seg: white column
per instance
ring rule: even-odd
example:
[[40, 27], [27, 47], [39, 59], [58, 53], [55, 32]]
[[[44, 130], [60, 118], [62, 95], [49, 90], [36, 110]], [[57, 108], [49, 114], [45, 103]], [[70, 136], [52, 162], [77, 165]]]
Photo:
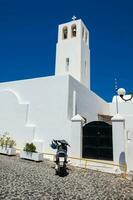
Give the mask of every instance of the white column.
[[127, 130], [127, 154], [126, 159], [127, 157], [127, 171], [132, 171], [133, 173], [133, 130], [129, 129], [131, 130]]
[[73, 94], [73, 115], [74, 117], [77, 113], [77, 104], [76, 95], [76, 91], [74, 89]]
[[125, 155], [126, 151], [125, 142], [126, 139], [125, 134], [125, 120], [120, 114], [116, 114], [112, 119], [112, 126], [113, 142], [113, 156], [114, 164], [118, 164], [118, 165], [122, 164], [126, 164], [126, 160]]
[[71, 119], [72, 123], [71, 141], [71, 157], [81, 158], [82, 156], [82, 124], [84, 123], [84, 119], [79, 115], [78, 114], [76, 115]]

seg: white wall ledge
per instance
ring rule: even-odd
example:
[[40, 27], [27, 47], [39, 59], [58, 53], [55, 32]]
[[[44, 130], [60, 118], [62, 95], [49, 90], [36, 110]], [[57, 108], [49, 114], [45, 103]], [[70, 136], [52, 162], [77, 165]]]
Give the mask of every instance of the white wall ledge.
[[111, 119], [113, 121], [125, 121], [125, 119], [122, 115], [118, 114], [114, 115]]

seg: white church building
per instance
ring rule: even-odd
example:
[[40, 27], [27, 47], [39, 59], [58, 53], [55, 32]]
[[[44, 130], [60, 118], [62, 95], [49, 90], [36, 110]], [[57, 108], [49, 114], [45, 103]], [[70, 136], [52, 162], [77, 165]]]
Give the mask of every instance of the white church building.
[[[55, 75], [47, 77], [24, 80], [10, 82], [4, 83], [0, 83], [0, 129], [1, 133], [5, 132], [9, 132], [12, 137], [16, 140], [17, 148], [22, 149], [26, 142], [35, 142], [38, 151], [48, 153], [56, 153], [49, 147], [52, 139], [66, 139], [70, 145], [68, 154], [72, 157], [111, 161], [117, 165], [126, 163], [128, 172], [133, 170], [133, 100], [131, 95], [120, 95], [125, 90], [119, 90], [120, 94], [114, 97], [111, 103], [106, 102], [91, 90], [90, 81], [90, 60], [89, 37], [89, 32], [82, 20], [72, 20], [74, 21], [59, 25], [58, 32], [58, 39], [56, 47], [56, 54]], [[125, 101], [124, 99], [129, 99], [129, 101]]]

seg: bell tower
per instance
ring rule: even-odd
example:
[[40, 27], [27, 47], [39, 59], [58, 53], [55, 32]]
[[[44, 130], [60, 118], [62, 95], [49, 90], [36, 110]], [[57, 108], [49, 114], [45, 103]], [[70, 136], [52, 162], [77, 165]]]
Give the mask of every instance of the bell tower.
[[63, 24], [59, 25], [58, 32], [58, 41], [56, 45], [56, 60], [55, 75], [62, 75], [69, 74], [72, 76], [89, 89], [90, 89], [90, 60], [89, 39], [89, 32], [85, 25], [84, 24], [81, 19], [75, 21], [75, 17], [72, 17], [73, 21]]

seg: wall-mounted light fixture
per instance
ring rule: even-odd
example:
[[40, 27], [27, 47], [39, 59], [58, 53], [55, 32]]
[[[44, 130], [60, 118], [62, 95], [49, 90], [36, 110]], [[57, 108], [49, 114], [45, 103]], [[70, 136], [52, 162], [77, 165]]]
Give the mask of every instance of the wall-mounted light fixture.
[[133, 93], [131, 93], [129, 98], [127, 99], [128, 98], [124, 98], [125, 94], [126, 94], [126, 90], [123, 88], [119, 88], [117, 91], [117, 93], [122, 99], [123, 100], [126, 102], [129, 101], [131, 101], [133, 97]]

